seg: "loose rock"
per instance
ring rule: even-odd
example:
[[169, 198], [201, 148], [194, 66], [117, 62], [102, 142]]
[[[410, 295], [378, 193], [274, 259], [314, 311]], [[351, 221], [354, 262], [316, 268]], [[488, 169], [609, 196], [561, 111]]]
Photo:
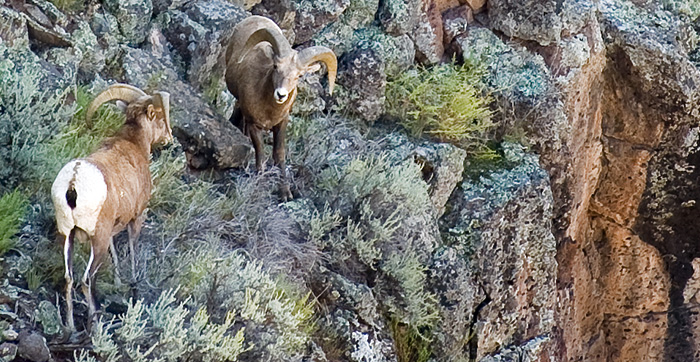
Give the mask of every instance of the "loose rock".
[[49, 349], [46, 343], [46, 339], [38, 333], [34, 332], [23, 331], [19, 337], [19, 344], [17, 348], [17, 353], [20, 357], [33, 362], [44, 362], [49, 360], [51, 356]]
[[143, 42], [147, 35], [153, 10], [153, 5], [151, 0], [105, 0], [104, 5], [105, 9], [115, 16], [118, 21], [120, 32], [128, 43], [133, 45], [137, 45]]

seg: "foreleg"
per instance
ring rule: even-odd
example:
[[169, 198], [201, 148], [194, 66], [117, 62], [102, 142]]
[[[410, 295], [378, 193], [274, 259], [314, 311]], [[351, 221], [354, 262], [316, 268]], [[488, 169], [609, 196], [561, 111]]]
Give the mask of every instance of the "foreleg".
[[255, 150], [256, 168], [258, 172], [263, 172], [263, 157], [262, 134], [262, 130], [254, 125], [248, 125], [248, 129], [250, 138], [252, 143]]
[[282, 176], [282, 181], [280, 187], [281, 198], [285, 201], [289, 201], [293, 199], [290, 189], [286, 174], [286, 131], [288, 120], [284, 120], [272, 129], [273, 135], [273, 159], [275, 164], [280, 168]]

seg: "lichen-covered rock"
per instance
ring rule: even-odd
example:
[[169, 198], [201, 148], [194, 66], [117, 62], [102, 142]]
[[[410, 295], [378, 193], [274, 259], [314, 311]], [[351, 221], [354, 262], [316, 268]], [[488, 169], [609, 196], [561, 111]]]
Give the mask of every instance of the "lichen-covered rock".
[[312, 289], [318, 293], [319, 297], [331, 310], [323, 317], [323, 332], [333, 338], [335, 345], [349, 352], [350, 360], [359, 362], [374, 361], [395, 361], [393, 343], [388, 334], [380, 306], [371, 288], [364, 284], [356, 283], [338, 274], [321, 267], [314, 271], [312, 285]]
[[327, 0], [321, 1], [299, 0], [294, 0], [294, 7], [296, 11], [294, 33], [295, 31], [295, 43], [300, 44], [308, 41], [323, 28], [337, 20], [340, 14], [344, 12], [351, 2], [350, 0]]
[[232, 0], [233, 3], [245, 9], [246, 10], [251, 10], [253, 7], [261, 2], [261, 0]]
[[185, 7], [184, 11], [189, 17], [207, 30], [203, 38], [197, 39], [192, 55], [190, 66], [188, 70], [188, 79], [192, 84], [201, 89], [216, 81], [223, 85], [223, 73], [215, 70], [223, 68], [224, 58], [227, 42], [231, 35], [236, 24], [247, 17], [247, 13], [241, 8], [226, 1], [215, 0], [209, 1], [196, 2]]
[[176, 51], [176, 54], [189, 64], [192, 60], [193, 54], [199, 43], [206, 37], [207, 29], [203, 26], [191, 19], [188, 15], [181, 11], [177, 10], [171, 10], [160, 15], [157, 20], [163, 28], [163, 33], [168, 41]]
[[436, 211], [436, 217], [440, 217], [444, 213], [446, 204], [458, 184], [462, 181], [465, 161], [468, 152], [449, 143], [437, 143], [429, 141], [412, 141], [403, 133], [395, 132], [383, 137], [384, 148], [391, 150], [391, 157], [397, 161], [411, 159], [421, 166], [423, 180], [428, 183], [430, 196], [433, 206]]
[[224, 79], [224, 58], [227, 45], [235, 25], [248, 15], [244, 9], [227, 1], [216, 0], [194, 2], [183, 6], [182, 11], [172, 10], [160, 15], [159, 22], [163, 25], [165, 37], [174, 45], [185, 64], [187, 80], [202, 92], [210, 103], [216, 107], [220, 114], [228, 118], [232, 112], [233, 99], [226, 91]]
[[444, 52], [443, 39], [443, 27], [441, 14], [436, 7], [430, 5], [426, 2], [419, 13], [419, 19], [411, 31], [410, 35], [415, 45], [416, 53], [416, 60], [424, 64], [434, 64], [439, 62], [442, 58]]
[[84, 79], [91, 79], [96, 74], [103, 70], [105, 66], [105, 56], [101, 47], [98, 43], [96, 35], [92, 31], [88, 23], [83, 21], [78, 23], [78, 28], [70, 35], [74, 46], [82, 51], [82, 57], [79, 64], [79, 75]]
[[296, 13], [294, 6], [294, 2], [291, 0], [263, 0], [258, 4], [256, 5], [250, 10], [252, 14], [266, 17], [272, 19], [280, 28], [291, 45], [296, 43], [295, 25]]
[[252, 153], [252, 148], [248, 139], [235, 127], [226, 120], [216, 114], [202, 99], [195, 89], [179, 79], [177, 73], [173, 70], [174, 66], [164, 58], [159, 58], [143, 50], [128, 48], [123, 56], [121, 68], [123, 78], [128, 83], [147, 90], [163, 89], [171, 93], [171, 116], [173, 133], [178, 139], [187, 155], [188, 163], [195, 168], [227, 168], [245, 166]]
[[422, 3], [418, 0], [384, 0], [379, 2], [379, 7], [376, 15], [382, 27], [386, 33], [397, 36], [409, 33], [410, 31], [414, 29], [418, 20], [419, 11]]
[[0, 16], [3, 20], [0, 24], [0, 43], [4, 43], [7, 47], [28, 47], [29, 43], [26, 21], [24, 15], [6, 7], [0, 7]]
[[5, 362], [10, 362], [15, 360], [17, 353], [18, 348], [16, 344], [12, 343], [8, 343], [6, 342], [1, 344], [0, 345], [0, 361]]
[[153, 10], [153, 5], [151, 0], [104, 0], [104, 6], [106, 10], [116, 17], [119, 25], [120, 32], [128, 43], [133, 45], [137, 45], [143, 42], [147, 35]]
[[450, 211], [443, 218], [443, 232], [447, 243], [454, 246], [462, 255], [470, 260], [478, 276], [476, 284], [481, 286], [488, 298], [477, 316], [476, 336], [478, 345], [477, 358], [496, 352], [502, 347], [512, 344], [519, 344], [541, 335], [551, 333], [554, 327], [554, 313], [557, 308], [556, 287], [557, 270], [556, 263], [556, 242], [551, 231], [551, 223], [553, 202], [548, 175], [539, 165], [538, 157], [524, 152], [520, 145], [504, 144], [503, 156], [506, 168], [486, 172], [477, 178], [467, 178], [450, 200]]
[[340, 16], [338, 20], [332, 23], [313, 35], [314, 44], [326, 46], [332, 49], [339, 58], [346, 52], [352, 49], [358, 42], [357, 31], [370, 26], [374, 19], [378, 6], [378, 0], [364, 0], [362, 1], [353, 1]]
[[441, 247], [435, 253], [429, 269], [429, 282], [430, 288], [437, 296], [439, 305], [440, 319], [436, 326], [433, 345], [435, 354], [440, 356], [447, 360], [459, 360], [466, 357], [464, 352], [469, 348], [468, 344], [470, 340], [466, 340], [463, 336], [470, 335], [476, 330], [474, 314], [478, 312], [477, 307], [486, 301], [483, 288], [477, 283], [477, 268], [473, 266], [471, 262], [464, 257], [463, 252], [451, 247]]
[[469, 25], [474, 22], [473, 13], [472, 9], [467, 5], [464, 5], [448, 10], [443, 14], [443, 42], [446, 47], [459, 35], [465, 34]]
[[542, 360], [540, 357], [547, 354], [546, 349], [551, 340], [549, 336], [539, 336], [522, 344], [508, 347], [496, 354], [482, 358], [478, 362], [509, 362], [513, 361], [526, 362], [537, 362]]
[[415, 54], [414, 44], [408, 35], [394, 36], [388, 35], [383, 32], [377, 27], [372, 26], [355, 31], [353, 37], [354, 49], [372, 49], [381, 59], [385, 66], [385, 71], [388, 76], [394, 76], [407, 69], [413, 65]]
[[44, 0], [29, 0], [26, 2], [35, 6], [47, 17], [50, 22], [59, 26], [64, 27], [68, 25], [69, 21], [68, 17], [61, 11], [51, 2]]
[[544, 1], [538, 0], [489, 0], [488, 5], [489, 11], [488, 15], [492, 27], [510, 37], [533, 41], [545, 46], [560, 41], [562, 33], [576, 34], [594, 15], [594, 4], [584, 0], [548, 0]]
[[34, 362], [43, 362], [48, 361], [51, 357], [51, 355], [45, 338], [39, 334], [34, 332], [23, 331], [19, 337], [19, 342], [17, 352], [18, 356], [26, 360]]
[[372, 124], [384, 112], [385, 92], [387, 82], [384, 62], [375, 51], [368, 49], [352, 51], [344, 55], [340, 62], [338, 80], [339, 90], [334, 100], [339, 108], [346, 110]]
[[43, 330], [45, 335], [50, 336], [59, 334], [62, 330], [62, 326], [58, 309], [51, 303], [47, 301], [41, 301], [38, 306], [37, 310], [35, 312], [35, 319], [41, 323]]

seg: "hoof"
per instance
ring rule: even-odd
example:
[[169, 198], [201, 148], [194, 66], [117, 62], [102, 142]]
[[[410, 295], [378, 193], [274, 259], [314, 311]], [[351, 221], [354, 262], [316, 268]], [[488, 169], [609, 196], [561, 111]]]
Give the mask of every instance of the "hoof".
[[293, 196], [288, 185], [285, 184], [280, 186], [280, 193], [282, 201], [283, 202], [285, 202], [292, 201], [294, 197]]

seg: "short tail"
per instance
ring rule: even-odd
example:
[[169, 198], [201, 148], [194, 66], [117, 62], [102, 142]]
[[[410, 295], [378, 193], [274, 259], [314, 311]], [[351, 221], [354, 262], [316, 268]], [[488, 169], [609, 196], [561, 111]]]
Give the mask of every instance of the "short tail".
[[77, 196], [77, 192], [72, 184], [71, 187], [67, 190], [65, 195], [67, 203], [71, 209], [75, 209], [76, 205]]

